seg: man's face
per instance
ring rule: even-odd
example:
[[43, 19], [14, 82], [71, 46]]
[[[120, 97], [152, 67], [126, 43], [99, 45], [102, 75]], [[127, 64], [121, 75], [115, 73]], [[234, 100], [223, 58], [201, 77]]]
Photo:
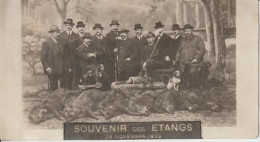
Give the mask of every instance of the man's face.
[[135, 31], [137, 36], [140, 36], [142, 33], [142, 29], [136, 29]]
[[192, 29], [185, 29], [185, 31], [184, 32], [187, 37], [190, 37], [192, 34]]
[[122, 39], [125, 39], [127, 37], [127, 33], [125, 32], [121, 32], [120, 35]]
[[158, 28], [156, 29], [155, 30], [155, 34], [156, 36], [160, 35], [163, 31], [163, 28]]
[[72, 31], [73, 26], [70, 24], [65, 24], [65, 27], [67, 31]]
[[85, 44], [90, 45], [91, 41], [92, 40], [88, 38], [84, 38], [84, 40], [83, 40]]
[[60, 32], [59, 31], [55, 31], [51, 33], [51, 36], [56, 39], [58, 39], [60, 34]]
[[147, 38], [148, 45], [149, 44], [153, 43], [154, 39], [154, 37], [151, 37]]
[[80, 33], [84, 33], [85, 29], [85, 26], [79, 26], [81, 27], [77, 27], [78, 32]]
[[180, 30], [173, 30], [173, 35], [176, 36], [180, 35]]
[[101, 36], [102, 34], [102, 29], [100, 28], [95, 28], [95, 31], [97, 36]]
[[118, 25], [111, 25], [111, 30], [115, 32], [118, 31]]

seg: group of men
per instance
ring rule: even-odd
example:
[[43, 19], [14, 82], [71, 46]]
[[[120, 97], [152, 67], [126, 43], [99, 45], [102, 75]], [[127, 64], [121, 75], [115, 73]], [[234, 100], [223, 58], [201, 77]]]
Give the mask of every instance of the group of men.
[[[49, 31], [50, 37], [42, 44], [41, 59], [45, 73], [48, 75], [50, 88], [52, 92], [58, 88], [58, 80], [60, 83], [60, 87], [71, 89], [76, 88], [81, 79], [82, 75], [96, 66], [101, 66], [102, 70], [108, 75], [106, 86], [110, 86], [111, 82], [125, 80], [131, 76], [146, 75], [151, 76], [154, 70], [160, 68], [168, 68], [175, 65], [177, 67], [183, 72], [185, 67], [185, 64], [202, 62], [205, 51], [205, 46], [203, 40], [198, 36], [193, 35], [192, 31], [194, 27], [187, 23], [182, 29], [178, 24], [174, 24], [172, 28], [174, 36], [173, 40], [169, 35], [164, 33], [164, 25], [160, 22], [155, 23], [154, 32], [149, 32], [145, 37], [142, 32], [143, 28], [141, 24], [135, 24], [134, 29], [136, 36], [130, 39], [128, 36], [129, 30], [122, 28], [119, 31], [119, 22], [113, 19], [110, 25], [111, 31], [104, 37], [102, 33], [103, 28], [101, 24], [97, 23], [92, 27], [96, 34], [92, 37], [89, 32], [85, 32], [85, 25], [82, 20], [77, 22], [76, 26], [78, 33], [72, 31], [74, 24], [72, 19], [68, 18], [64, 23], [66, 30], [60, 33], [60, 29], [55, 25], [51, 26]], [[183, 30], [185, 34], [185, 39], [181, 35], [181, 31]]]

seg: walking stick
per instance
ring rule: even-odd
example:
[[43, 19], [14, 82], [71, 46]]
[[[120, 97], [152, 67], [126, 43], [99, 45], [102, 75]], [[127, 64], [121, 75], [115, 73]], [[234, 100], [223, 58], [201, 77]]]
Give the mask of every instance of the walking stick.
[[119, 50], [116, 54], [115, 63], [115, 80], [117, 83], [118, 79], [119, 76], [117, 75], [119, 75], [118, 70], [118, 57], [119, 59], [118, 55], [119, 56], [118, 54]]

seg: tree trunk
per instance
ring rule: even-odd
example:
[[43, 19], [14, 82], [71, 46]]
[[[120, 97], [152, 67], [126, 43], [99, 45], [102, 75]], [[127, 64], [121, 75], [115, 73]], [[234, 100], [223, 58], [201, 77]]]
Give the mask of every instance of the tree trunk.
[[214, 30], [214, 36], [216, 51], [216, 69], [213, 75], [214, 78], [220, 81], [224, 81], [225, 79], [225, 69], [224, 71], [225, 65], [226, 51], [224, 33], [224, 26], [222, 17], [221, 12], [222, 12], [220, 4], [220, 0], [211, 0], [211, 5], [212, 15]]
[[211, 61], [216, 61], [214, 60], [216, 55], [215, 52], [215, 48], [214, 33], [212, 19], [210, 11], [210, 6], [209, 4], [211, 3], [204, 3], [203, 1], [204, 7], [204, 12], [205, 20], [205, 24], [207, 39], [208, 42], [210, 47], [209, 56], [210, 57], [214, 59]]

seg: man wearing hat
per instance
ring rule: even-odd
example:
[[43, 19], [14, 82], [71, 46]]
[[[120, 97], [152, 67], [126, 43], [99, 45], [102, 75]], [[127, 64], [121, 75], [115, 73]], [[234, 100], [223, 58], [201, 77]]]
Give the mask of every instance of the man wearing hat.
[[136, 55], [138, 59], [135, 59], [140, 61], [140, 67], [139, 71], [141, 68], [141, 54], [140, 54], [143, 49], [146, 44], [147, 46], [147, 41], [146, 36], [145, 38], [142, 34], [143, 26], [142, 28], [141, 24], [135, 24], [134, 31], [135, 29], [136, 35], [136, 36], [132, 38], [132, 42], [133, 46], [134, 46], [140, 51], [136, 52], [139, 54], [137, 55]]
[[156, 34], [155, 42], [158, 44], [156, 45], [159, 51], [159, 57], [157, 61], [159, 64], [158, 63], [158, 68], [169, 68], [171, 64], [172, 66], [172, 60], [174, 59], [169, 58], [172, 56], [170, 51], [171, 51], [173, 47], [172, 46], [172, 39], [169, 35], [165, 34], [163, 29], [164, 25], [160, 22], [156, 22], [158, 23], [155, 23], [155, 36]]
[[143, 68], [142, 75], [144, 75], [144, 70], [147, 70], [147, 74], [145, 75], [151, 76], [152, 73], [155, 68], [157, 67], [156, 62], [157, 61], [159, 56], [158, 57], [159, 53], [158, 48], [155, 48], [155, 34], [151, 32], [149, 32], [146, 37], [147, 39], [147, 45], [145, 45], [141, 53], [142, 62]]
[[81, 42], [79, 45], [82, 44], [83, 41], [82, 38], [84, 36], [85, 30], [85, 23], [84, 25], [83, 21], [78, 21], [76, 26], [78, 33], [77, 34]]
[[175, 64], [176, 58], [176, 54], [179, 47], [179, 45], [182, 39], [183, 39], [181, 35], [181, 29], [179, 25], [177, 24], [173, 24], [172, 28], [174, 37], [173, 36], [172, 43], [172, 47], [173, 45], [172, 49], [171, 53], [172, 51], [170, 58], [172, 58], [172, 60]]
[[[186, 63], [187, 64], [197, 64], [203, 61], [203, 56], [204, 56], [206, 51], [205, 48], [204, 42], [201, 37], [197, 36], [193, 34], [193, 29], [194, 27], [189, 24], [185, 24], [183, 29], [186, 37], [184, 37], [186, 38], [181, 40], [179, 47], [177, 51], [176, 59], [177, 65], [180, 65], [180, 68], [181, 72], [184, 72]], [[195, 68], [189, 70], [189, 74], [191, 75], [195, 73], [197, 69]]]
[[50, 35], [50, 39], [49, 37], [42, 45], [41, 56], [41, 61], [44, 69], [44, 73], [48, 75], [49, 81], [49, 85], [50, 93], [58, 88], [58, 82], [59, 80], [62, 88], [66, 88], [67, 84], [66, 83], [68, 82], [64, 82], [63, 77], [63, 71], [65, 68], [66, 67], [68, 73], [68, 69], [70, 68], [70, 64], [63, 59], [67, 57], [65, 56], [69, 56], [69, 52], [67, 50], [63, 49], [61, 42], [59, 40], [60, 31], [58, 27], [59, 26], [57, 26], [55, 25], [51, 26], [49, 31]]
[[[116, 49], [117, 37], [119, 37], [118, 30], [119, 25], [120, 25], [117, 20], [112, 20], [111, 25], [110, 23], [111, 30], [106, 36], [109, 49], [110, 49], [110, 53], [115, 53], [114, 52], [115, 47]], [[111, 63], [109, 66], [110, 67], [112, 67], [108, 69], [114, 71], [115, 69], [115, 56], [116, 55], [112, 54], [111, 55], [110, 59], [106, 59]], [[115, 73], [109, 73], [108, 71], [108, 73], [113, 81], [115, 81]]]
[[60, 37], [63, 43], [65, 43], [64, 48], [68, 48], [69, 51], [70, 49], [71, 54], [70, 59], [71, 65], [72, 63], [72, 70], [71, 68], [70, 72], [66, 72], [64, 73], [67, 78], [68, 76], [68, 81], [69, 87], [67, 88], [72, 89], [76, 87], [79, 80], [79, 69], [78, 58], [76, 54], [76, 49], [79, 45], [81, 42], [77, 34], [72, 31], [74, 24], [72, 19], [69, 18], [64, 21], [65, 29], [65, 31], [60, 34]]
[[92, 69], [93, 68], [97, 65], [97, 51], [95, 47], [91, 46], [91, 37], [90, 33], [85, 33], [85, 35], [81, 38], [83, 39], [83, 43], [77, 48], [77, 54], [79, 58], [79, 62], [81, 71], [81, 75], [80, 76], [84, 75], [87, 71]]
[[[95, 30], [95, 34], [92, 38], [91, 42], [91, 46], [95, 47], [97, 50], [97, 54], [99, 54], [98, 58], [97, 56], [97, 61], [99, 65], [103, 68], [106, 73], [110, 75], [108, 76], [114, 75], [114, 71], [112, 67], [113, 65], [109, 59], [111, 59], [111, 52], [110, 52], [106, 37], [103, 36], [102, 33], [103, 28], [100, 23], [96, 23], [93, 28], [94, 32]], [[105, 90], [109, 89], [112, 82], [112, 80], [110, 79], [104, 84], [103, 85]]]
[[140, 70], [138, 70], [139, 64], [141, 64], [137, 61], [137, 57], [135, 57], [139, 54], [135, 53], [139, 51], [138, 50], [135, 46], [133, 46], [131, 41], [128, 37], [127, 35], [129, 32], [129, 30], [125, 29], [121, 29], [119, 32], [121, 38], [122, 39], [118, 41], [116, 47], [114, 51], [118, 56], [118, 61], [117, 59], [118, 65], [118, 69], [119, 77], [118, 79], [122, 81], [122, 80], [126, 80], [131, 76], [137, 76]]

